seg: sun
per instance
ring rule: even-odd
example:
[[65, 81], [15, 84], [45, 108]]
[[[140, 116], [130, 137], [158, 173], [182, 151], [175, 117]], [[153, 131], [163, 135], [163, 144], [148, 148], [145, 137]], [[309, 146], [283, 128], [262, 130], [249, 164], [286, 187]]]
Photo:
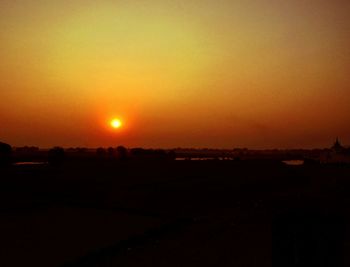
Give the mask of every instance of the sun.
[[115, 129], [117, 129], [121, 127], [122, 125], [122, 123], [120, 119], [114, 118], [116, 119], [112, 119], [110, 123], [111, 127]]

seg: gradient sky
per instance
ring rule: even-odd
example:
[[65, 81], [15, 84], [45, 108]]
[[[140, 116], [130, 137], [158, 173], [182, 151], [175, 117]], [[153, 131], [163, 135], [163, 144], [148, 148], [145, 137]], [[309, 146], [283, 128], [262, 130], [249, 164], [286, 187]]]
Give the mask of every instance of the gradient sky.
[[[350, 145], [350, 0], [240, 0], [194, 0], [106, 1], [74, 0], [47, 1], [1, 0], [0, 8], [0, 139], [15, 146], [30, 145], [49, 147], [54, 145], [91, 147], [116, 145], [152, 147], [208, 147], [231, 148], [235, 147], [270, 148], [328, 147], [337, 135], [346, 143]], [[114, 117], [122, 118], [125, 127], [112, 131], [107, 123]]]

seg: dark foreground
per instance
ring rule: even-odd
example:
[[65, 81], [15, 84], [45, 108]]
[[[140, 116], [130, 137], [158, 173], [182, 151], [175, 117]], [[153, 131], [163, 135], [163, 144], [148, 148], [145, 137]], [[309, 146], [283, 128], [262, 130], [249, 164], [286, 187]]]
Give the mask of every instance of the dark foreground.
[[273, 161], [197, 161], [101, 162], [87, 161], [67, 162], [62, 167], [36, 166], [15, 166], [0, 171], [0, 241], [1, 245], [0, 266], [34, 266], [39, 267], [62, 266], [254, 266], [350, 266], [350, 166], [323, 166], [318, 164], [307, 166], [289, 166]]

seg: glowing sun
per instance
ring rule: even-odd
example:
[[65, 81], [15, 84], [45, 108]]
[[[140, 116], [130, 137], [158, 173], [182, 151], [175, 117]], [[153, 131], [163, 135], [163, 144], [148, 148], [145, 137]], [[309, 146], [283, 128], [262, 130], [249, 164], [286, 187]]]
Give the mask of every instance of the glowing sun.
[[110, 124], [112, 128], [117, 129], [121, 127], [122, 125], [122, 123], [120, 119], [114, 118], [116, 119], [111, 120]]

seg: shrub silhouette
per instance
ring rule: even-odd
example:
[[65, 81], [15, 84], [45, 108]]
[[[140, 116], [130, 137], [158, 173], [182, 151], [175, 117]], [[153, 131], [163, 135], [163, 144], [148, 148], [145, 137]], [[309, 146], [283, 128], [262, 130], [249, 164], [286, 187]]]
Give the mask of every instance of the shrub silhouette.
[[174, 150], [170, 150], [167, 155], [168, 159], [173, 160], [177, 159], [176, 158], [176, 152]]
[[8, 144], [0, 142], [0, 166], [5, 166], [10, 164], [11, 163], [12, 147]]
[[110, 157], [114, 157], [115, 155], [115, 149], [111, 147], [110, 146], [107, 150], [109, 158]]
[[106, 150], [104, 148], [100, 147], [98, 149], [97, 147], [96, 153], [98, 157], [104, 157], [106, 154]]
[[149, 149], [137, 148], [133, 148], [132, 150], [131, 148], [131, 153], [132, 157], [136, 159], [149, 160], [153, 160], [168, 159], [169, 157], [166, 151], [162, 149]]
[[50, 149], [48, 153], [48, 163], [53, 166], [59, 166], [63, 164], [65, 157], [65, 153], [63, 148], [59, 147], [53, 147], [55, 148]]
[[167, 154], [165, 150], [161, 149], [157, 149], [151, 152], [154, 152], [152, 153], [155, 158], [162, 159], [166, 159]]
[[119, 159], [123, 160], [127, 159], [128, 153], [127, 149], [123, 146], [118, 146], [116, 149], [116, 150], [118, 154]]
[[142, 157], [146, 155], [147, 155], [147, 151], [145, 149], [141, 148], [132, 148], [131, 151], [132, 156], [137, 157]]
[[34, 146], [26, 146], [22, 147], [18, 147], [14, 150], [17, 152], [21, 152], [28, 153], [38, 152], [39, 150], [39, 148]]

